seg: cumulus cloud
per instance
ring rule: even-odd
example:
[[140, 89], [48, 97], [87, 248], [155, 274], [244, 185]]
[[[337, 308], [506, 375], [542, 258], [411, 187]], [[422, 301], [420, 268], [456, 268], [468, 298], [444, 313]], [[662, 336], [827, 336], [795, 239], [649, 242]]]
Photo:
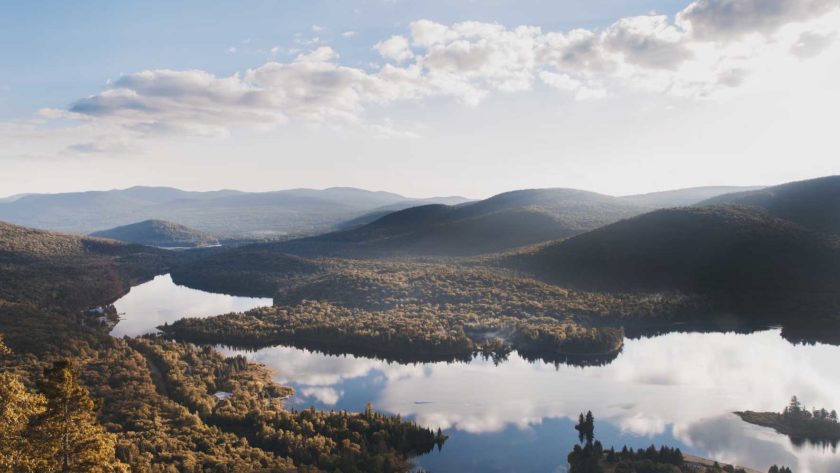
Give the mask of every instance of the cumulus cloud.
[[[295, 39], [303, 48], [315, 48], [289, 62], [271, 62], [225, 78], [202, 71], [150, 70], [124, 75], [94, 95], [77, 101], [69, 108], [70, 115], [93, 120], [108, 120], [139, 133], [178, 132], [217, 135], [237, 126], [272, 127], [289, 121], [359, 123], [367, 109], [400, 101], [414, 101], [432, 97], [450, 98], [474, 106], [493, 92], [519, 92], [541, 87], [559, 90], [581, 100], [617, 95], [628, 89], [692, 98], [710, 97], [743, 85], [754, 70], [782, 57], [808, 58], [828, 48], [837, 39], [837, 0], [696, 0], [675, 16], [651, 15], [622, 18], [600, 30], [545, 31], [535, 26], [508, 27], [494, 23], [468, 21], [446, 25], [423, 19], [410, 24], [406, 35], [395, 35], [373, 45], [387, 63], [366, 69], [341, 65], [337, 52], [312, 40]], [[397, 137], [415, 136], [388, 125], [369, 125], [378, 135]]]
[[414, 55], [410, 48], [408, 39], [403, 36], [395, 35], [386, 40], [377, 43], [374, 47], [382, 57], [393, 60], [397, 62], [402, 62], [413, 57]]
[[604, 45], [607, 50], [623, 54], [627, 61], [644, 67], [673, 69], [692, 56], [684, 40], [684, 32], [670, 23], [665, 15], [651, 15], [621, 19], [606, 30], [603, 36]]
[[696, 0], [677, 15], [677, 21], [689, 28], [695, 38], [706, 40], [724, 40], [736, 36], [751, 33], [771, 34], [788, 23], [806, 21], [838, 8], [837, 0]]

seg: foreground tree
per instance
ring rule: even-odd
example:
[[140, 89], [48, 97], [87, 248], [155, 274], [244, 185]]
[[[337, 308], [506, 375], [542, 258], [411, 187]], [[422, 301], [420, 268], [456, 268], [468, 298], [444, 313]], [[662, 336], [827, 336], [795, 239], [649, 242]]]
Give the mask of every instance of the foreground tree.
[[115, 461], [114, 452], [115, 441], [95, 419], [94, 404], [90, 398], [87, 390], [79, 384], [75, 374], [67, 361], [58, 361], [50, 368], [45, 369], [44, 378], [39, 384], [39, 390], [46, 400], [46, 409], [34, 418], [32, 425], [32, 442], [37, 445], [46, 465], [46, 471], [66, 473], [88, 472], [99, 473], [122, 471], [123, 465]]
[[[0, 373], [0, 472], [28, 473], [36, 470], [39, 464], [35, 449], [30, 442], [26, 432], [31, 418], [43, 412], [45, 407], [45, 400], [42, 395], [30, 393], [16, 374], [4, 371]], [[0, 335], [0, 357], [12, 354]]]

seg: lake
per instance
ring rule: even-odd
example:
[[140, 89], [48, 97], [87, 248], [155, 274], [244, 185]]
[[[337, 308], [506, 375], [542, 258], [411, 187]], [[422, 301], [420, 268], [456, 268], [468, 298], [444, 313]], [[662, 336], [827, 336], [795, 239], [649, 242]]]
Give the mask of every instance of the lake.
[[[272, 369], [278, 382], [294, 387], [297, 394], [286, 403], [291, 408], [345, 409], [360, 412], [369, 401], [380, 411], [404, 416], [428, 427], [443, 429], [450, 437], [442, 449], [415, 459], [416, 464], [430, 471], [500, 471], [546, 472], [565, 471], [565, 457], [578, 438], [573, 427], [580, 412], [592, 410], [596, 419], [596, 436], [606, 447], [671, 445], [693, 454], [766, 471], [771, 464], [786, 464], [798, 473], [826, 473], [840, 471], [840, 458], [835, 448], [807, 444], [799, 446], [774, 431], [744, 423], [730, 412], [737, 410], [780, 410], [795, 393], [808, 407], [840, 408], [840, 347], [825, 345], [794, 345], [783, 339], [779, 330], [763, 330], [748, 334], [722, 333], [674, 333], [648, 338], [628, 339], [621, 354], [606, 366], [581, 367], [526, 361], [514, 353], [501, 364], [475, 357], [471, 362], [402, 364], [349, 355], [335, 356], [284, 346], [248, 351], [217, 348], [227, 355], [241, 354]], [[168, 275], [137, 286], [115, 304], [123, 319], [111, 332], [117, 336], [149, 333], [158, 325], [186, 316], [207, 316], [271, 304], [271, 300], [214, 294], [175, 285]]]

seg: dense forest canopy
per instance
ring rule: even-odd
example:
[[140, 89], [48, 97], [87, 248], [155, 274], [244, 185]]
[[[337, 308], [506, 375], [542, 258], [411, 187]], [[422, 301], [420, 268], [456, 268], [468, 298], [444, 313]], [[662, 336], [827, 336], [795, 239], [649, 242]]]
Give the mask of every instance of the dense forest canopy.
[[[394, 417], [377, 414], [372, 408], [363, 413], [303, 411], [286, 411], [282, 402], [292, 391], [273, 382], [269, 371], [242, 358], [224, 358], [213, 350], [156, 338], [116, 339], [108, 335], [111, 307], [101, 312], [85, 309], [108, 303], [133, 284], [167, 269], [179, 257], [147, 247], [36, 231], [2, 223], [0, 236], [0, 332], [4, 341], [0, 345], [0, 423], [0, 469], [17, 473], [142, 471], [148, 472], [191, 471], [214, 472], [245, 471], [407, 471], [410, 457], [442, 446], [446, 436]], [[231, 392], [231, 397], [221, 400], [213, 395], [219, 391]]]

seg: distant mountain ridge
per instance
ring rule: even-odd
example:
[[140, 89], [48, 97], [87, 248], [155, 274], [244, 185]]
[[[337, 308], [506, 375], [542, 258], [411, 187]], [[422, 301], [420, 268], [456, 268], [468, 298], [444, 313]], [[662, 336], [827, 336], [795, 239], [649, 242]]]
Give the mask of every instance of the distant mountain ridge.
[[701, 187], [694, 187], [641, 194], [622, 196], [621, 198], [629, 202], [652, 208], [659, 208], [678, 207], [694, 205], [706, 200], [727, 194], [738, 192], [745, 192], [762, 189], [762, 186], [705, 186]]
[[370, 223], [346, 230], [274, 244], [275, 250], [305, 256], [344, 256], [367, 257], [398, 256], [465, 256], [497, 251], [544, 241], [567, 237], [644, 212], [646, 208], [626, 202], [618, 198], [581, 190], [557, 188], [513, 191], [497, 195], [484, 200], [452, 206], [442, 205], [428, 205], [410, 208], [385, 215]]
[[[326, 231], [341, 222], [384, 207], [399, 209], [430, 202], [436, 202], [438, 198], [426, 199], [411, 199], [394, 193], [369, 191], [355, 188], [301, 189], [253, 193], [230, 190], [203, 192], [186, 191], [167, 187], [138, 187], [118, 190], [54, 194], [34, 194], [0, 203], [0, 220], [30, 227], [77, 233], [88, 233], [150, 219], [166, 220], [220, 236], [249, 236], [309, 234]], [[444, 197], [440, 201], [450, 203], [468, 201], [464, 198]]]
[[150, 246], [165, 248], [191, 248], [218, 245], [218, 240], [210, 234], [203, 232], [178, 224], [161, 220], [146, 220], [141, 222], [92, 233], [91, 236], [111, 239]]

